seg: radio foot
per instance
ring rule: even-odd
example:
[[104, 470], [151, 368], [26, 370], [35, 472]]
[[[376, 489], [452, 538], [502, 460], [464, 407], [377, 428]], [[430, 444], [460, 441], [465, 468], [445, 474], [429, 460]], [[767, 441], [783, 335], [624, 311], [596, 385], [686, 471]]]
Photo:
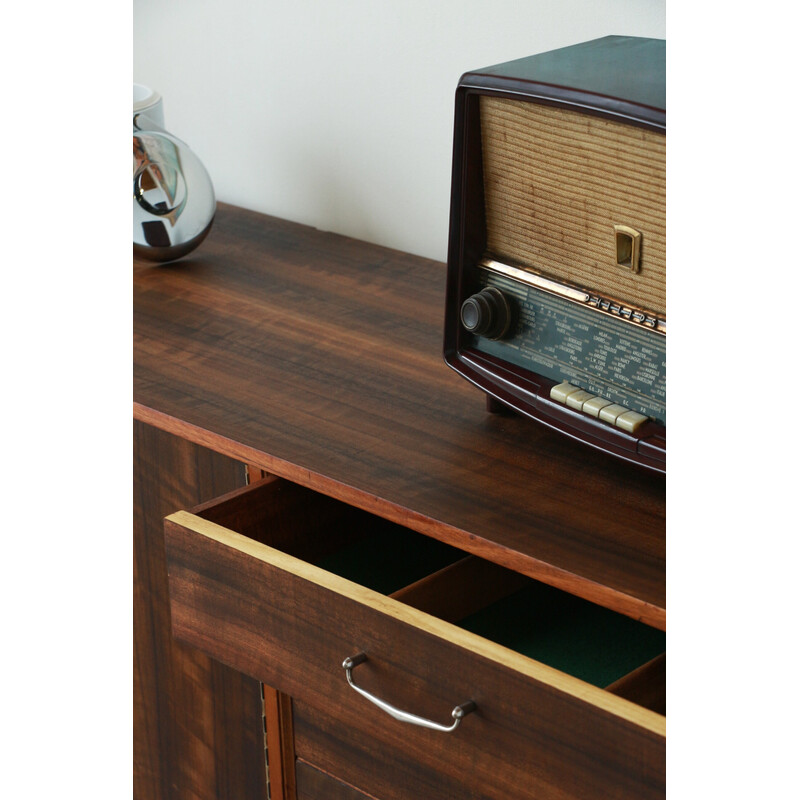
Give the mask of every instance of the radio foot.
[[486, 408], [487, 412], [495, 414], [514, 415], [514, 410], [492, 396], [487, 394], [486, 397]]

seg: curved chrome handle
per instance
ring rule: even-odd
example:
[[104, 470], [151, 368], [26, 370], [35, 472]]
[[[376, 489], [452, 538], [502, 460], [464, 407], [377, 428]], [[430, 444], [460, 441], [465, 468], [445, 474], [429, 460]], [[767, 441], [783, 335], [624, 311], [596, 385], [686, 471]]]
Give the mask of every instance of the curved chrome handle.
[[346, 677], [349, 684], [355, 691], [380, 708], [395, 719], [437, 731], [446, 732], [454, 731], [459, 725], [463, 717], [475, 710], [477, 705], [471, 700], [455, 707], [452, 712], [453, 721], [452, 725], [443, 725], [399, 709], [375, 696], [354, 684], [352, 677], [352, 670], [359, 664], [367, 660], [366, 654], [360, 653], [355, 656], [345, 659], [342, 665], [346, 672]]

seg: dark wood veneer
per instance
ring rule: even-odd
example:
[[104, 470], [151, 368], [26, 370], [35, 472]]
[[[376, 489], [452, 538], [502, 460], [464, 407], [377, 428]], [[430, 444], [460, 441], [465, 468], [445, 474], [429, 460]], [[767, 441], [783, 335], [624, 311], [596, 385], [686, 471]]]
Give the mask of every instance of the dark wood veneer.
[[664, 539], [665, 481], [583, 447], [523, 418], [487, 414], [480, 393], [444, 365], [441, 350], [446, 271], [443, 264], [220, 204], [213, 231], [198, 252], [173, 266], [134, 262], [134, 410], [136, 418], [237, 459], [372, 512], [659, 627], [665, 627]]
[[298, 760], [296, 764], [297, 780], [297, 800], [374, 800], [361, 792], [302, 761]]
[[134, 595], [133, 782], [134, 796], [143, 800], [211, 800], [217, 798], [267, 798], [263, 732], [261, 728], [262, 704], [259, 683], [206, 656], [203, 652], [176, 642], [172, 637], [162, 517], [187, 504], [193, 505], [244, 484], [244, 465], [136, 421], [134, 425]]

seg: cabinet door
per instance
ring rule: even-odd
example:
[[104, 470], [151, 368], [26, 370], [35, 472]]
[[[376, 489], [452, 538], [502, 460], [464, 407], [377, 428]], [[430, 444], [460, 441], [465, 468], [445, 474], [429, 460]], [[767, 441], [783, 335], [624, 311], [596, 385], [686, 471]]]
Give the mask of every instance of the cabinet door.
[[267, 798], [261, 691], [259, 682], [215, 661], [195, 649], [177, 643], [172, 638], [163, 533], [163, 517], [178, 508], [200, 502], [246, 484], [244, 465], [141, 423], [134, 422], [134, 687], [133, 708], [134, 757], [134, 796], [139, 800], [200, 800], [242, 798]]

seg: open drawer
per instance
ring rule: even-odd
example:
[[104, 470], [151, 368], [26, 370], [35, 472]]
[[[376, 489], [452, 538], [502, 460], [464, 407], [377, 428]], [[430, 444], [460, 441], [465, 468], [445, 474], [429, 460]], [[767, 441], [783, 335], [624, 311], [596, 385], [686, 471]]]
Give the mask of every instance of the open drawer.
[[663, 633], [511, 572], [302, 487], [275, 478], [240, 490], [190, 512], [179, 511], [164, 521], [174, 637], [332, 717], [343, 736], [369, 742], [395, 764], [410, 765], [401, 789], [393, 779], [379, 789], [381, 797], [442, 796], [486, 798], [650, 798], [664, 795], [665, 743]]

